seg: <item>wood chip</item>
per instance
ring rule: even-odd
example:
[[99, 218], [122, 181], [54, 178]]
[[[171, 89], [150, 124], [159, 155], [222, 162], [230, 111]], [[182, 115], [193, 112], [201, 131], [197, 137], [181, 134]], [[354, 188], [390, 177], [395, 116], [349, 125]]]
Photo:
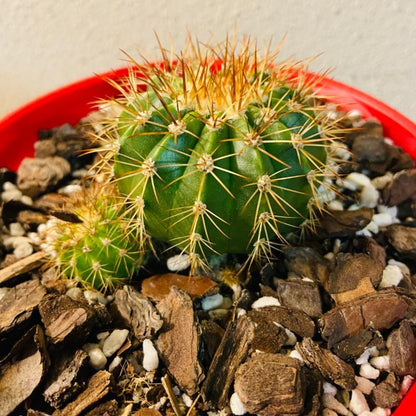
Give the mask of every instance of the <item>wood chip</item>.
[[182, 275], [174, 273], [167, 273], [153, 276], [143, 280], [142, 285], [142, 293], [153, 300], [158, 301], [167, 296], [170, 292], [171, 287], [175, 286], [185, 291], [193, 298], [201, 296], [209, 292], [215, 287], [217, 286], [217, 283], [205, 276], [194, 276], [194, 277]]
[[405, 256], [416, 259], [416, 228], [401, 225], [395, 224], [388, 227], [387, 233], [386, 233], [390, 243], [397, 251]]
[[194, 313], [192, 300], [187, 293], [177, 288], [173, 287], [167, 297], [166, 297], [157, 304], [157, 308], [164, 321], [164, 325], [156, 341], [156, 345], [164, 362], [168, 370], [175, 380], [180, 388], [185, 391], [188, 395], [192, 395], [197, 391], [199, 383], [203, 378], [202, 368], [199, 363], [198, 358], [199, 351], [198, 324]]
[[301, 371], [301, 364], [299, 360], [280, 354], [255, 353], [243, 364], [238, 369], [236, 373], [234, 387], [235, 391], [249, 413], [261, 416], [282, 415], [299, 415], [303, 410], [304, 406], [303, 387]]
[[86, 388], [82, 393], [78, 395], [76, 399], [63, 408], [55, 411], [52, 416], [79, 416], [84, 414], [86, 410], [90, 409], [94, 405], [98, 403], [111, 391], [112, 383], [112, 374], [104, 370], [96, 373], [91, 377]]
[[228, 403], [229, 392], [237, 369], [246, 359], [253, 343], [255, 332], [255, 325], [248, 316], [244, 315], [229, 323], [220, 345], [215, 354], [201, 390], [202, 395], [208, 406], [219, 409], [224, 408]]
[[20, 326], [26, 324], [31, 317], [45, 295], [46, 291], [45, 287], [41, 284], [39, 280], [33, 279], [22, 283], [12, 288], [7, 289], [7, 291], [0, 301], [0, 337], [2, 337], [14, 330], [19, 330]]
[[95, 324], [97, 324], [96, 313], [94, 309], [84, 303], [76, 301], [65, 295], [59, 295], [51, 294], [44, 297], [39, 306], [39, 309], [42, 321], [45, 326], [47, 335], [51, 343], [58, 344], [65, 341], [73, 344], [73, 346], [81, 345], [87, 338]]
[[356, 334], [360, 331], [368, 327], [378, 330], [390, 329], [394, 324], [405, 317], [409, 308], [408, 302], [393, 290], [384, 290], [361, 298], [357, 299], [349, 304], [338, 306], [325, 313], [319, 320], [322, 336], [327, 341], [330, 348], [342, 340]]
[[121, 325], [121, 326], [130, 328], [137, 339], [141, 341], [147, 338], [151, 338], [159, 331], [163, 324], [163, 322], [156, 309], [147, 297], [141, 294], [131, 286], [126, 285], [122, 289], [118, 289], [114, 295], [114, 300], [109, 307], [110, 312], [115, 322]]
[[413, 331], [413, 327], [409, 321], [403, 320], [400, 325], [399, 328], [393, 331], [390, 336], [391, 343], [388, 352], [391, 370], [396, 374], [400, 376], [411, 375], [412, 377], [416, 377], [416, 338]]
[[29, 398], [41, 382], [49, 364], [47, 352], [45, 346], [45, 342], [42, 328], [38, 326], [32, 330], [27, 338], [30, 341], [23, 346], [24, 352], [19, 351], [15, 357], [11, 357], [0, 369], [0, 415], [7, 416], [24, 401]]
[[412, 169], [403, 171], [395, 175], [392, 182], [385, 187], [382, 194], [385, 204], [389, 206], [394, 206], [398, 205], [406, 200], [414, 197], [416, 193], [416, 169]]
[[61, 352], [59, 358], [54, 360], [54, 364], [50, 374], [49, 374], [45, 384], [45, 388], [43, 395], [45, 399], [52, 407], [59, 408], [61, 407], [82, 390], [85, 384], [80, 375], [85, 368], [88, 361], [88, 354], [82, 350], [76, 350], [75, 353], [66, 354]]
[[28, 273], [41, 266], [47, 258], [47, 254], [43, 251], [39, 251], [16, 262], [6, 267], [0, 271], [0, 285], [10, 280], [15, 277]]
[[398, 405], [400, 401], [400, 394], [399, 396], [400, 388], [400, 384], [393, 373], [389, 373], [385, 380], [384, 380], [378, 384], [373, 388], [371, 396], [374, 401], [375, 405], [382, 408], [392, 408]]
[[113, 399], [103, 403], [99, 405], [92, 410], [85, 414], [85, 416], [118, 416], [119, 414], [118, 404], [116, 400]]
[[347, 390], [353, 390], [356, 386], [355, 375], [354, 368], [326, 349], [321, 347], [309, 338], [304, 338], [301, 342], [296, 344], [296, 349], [302, 357], [306, 363], [308, 365], [318, 370], [324, 378], [330, 380], [339, 386]]

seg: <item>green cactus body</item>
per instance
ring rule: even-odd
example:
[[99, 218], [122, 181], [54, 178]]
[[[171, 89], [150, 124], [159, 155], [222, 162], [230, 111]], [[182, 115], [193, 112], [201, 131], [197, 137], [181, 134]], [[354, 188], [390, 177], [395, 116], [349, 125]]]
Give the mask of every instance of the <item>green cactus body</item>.
[[57, 220], [52, 231], [48, 233], [50, 246], [55, 251], [55, 259], [64, 277], [78, 281], [85, 287], [102, 291], [111, 290], [128, 280], [140, 264], [141, 260], [141, 252], [137, 238], [136, 232], [129, 227], [130, 222], [126, 216], [126, 212], [115, 197], [108, 194], [102, 190], [89, 191], [75, 202], [72, 212], [78, 217], [79, 221], [75, 222], [69, 222]]
[[336, 138], [330, 128], [336, 124], [324, 117], [321, 107], [316, 104], [311, 85], [305, 84], [303, 79], [291, 77], [285, 66], [272, 68], [269, 57], [261, 60], [255, 55], [249, 55], [246, 48], [241, 53], [225, 48], [215, 70], [210, 70], [208, 63], [219, 55], [213, 52], [205, 58], [195, 57], [181, 58], [177, 64], [165, 64], [166, 69], [141, 67], [147, 87], [146, 91], [140, 91], [132, 81], [125, 93], [125, 100], [117, 100], [123, 110], [113, 126], [119, 143], [113, 167], [119, 190], [130, 201], [140, 202], [139, 217], [152, 237], [168, 242], [191, 254], [226, 253], [254, 253], [267, 255], [275, 241], [282, 241], [287, 233], [295, 229], [308, 218], [311, 204], [319, 206], [316, 190], [328, 174], [327, 147]]

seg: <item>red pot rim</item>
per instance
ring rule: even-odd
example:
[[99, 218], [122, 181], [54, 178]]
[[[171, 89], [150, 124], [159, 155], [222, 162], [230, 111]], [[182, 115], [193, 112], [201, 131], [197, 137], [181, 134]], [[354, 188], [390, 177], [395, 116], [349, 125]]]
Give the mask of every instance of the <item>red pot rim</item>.
[[[0, 167], [7, 167], [12, 170], [16, 170], [22, 159], [28, 156], [33, 156], [33, 143], [37, 140], [38, 129], [49, 129], [65, 123], [75, 124], [89, 112], [95, 108], [95, 102], [99, 99], [113, 96], [116, 91], [105, 79], [116, 79], [127, 75], [129, 69], [125, 67], [87, 78], [59, 88], [32, 101], [6, 116], [0, 122]], [[381, 101], [357, 89], [330, 78], [323, 78], [318, 83], [316, 89], [319, 93], [328, 97], [330, 101], [340, 105], [346, 110], [358, 110], [365, 118], [376, 118], [382, 123], [385, 136], [391, 138], [393, 142], [407, 152], [416, 160], [416, 124], [405, 116]], [[416, 383], [402, 401], [393, 416], [408, 416], [414, 413], [416, 402]], [[317, 79], [317, 74], [309, 73], [311, 79]]]

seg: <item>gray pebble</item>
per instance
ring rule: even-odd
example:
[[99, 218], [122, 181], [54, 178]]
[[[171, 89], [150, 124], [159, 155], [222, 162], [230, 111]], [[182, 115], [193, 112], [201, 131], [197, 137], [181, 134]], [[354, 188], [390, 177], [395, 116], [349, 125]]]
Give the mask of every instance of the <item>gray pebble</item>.
[[129, 333], [130, 332], [126, 329], [115, 329], [105, 340], [103, 346], [103, 351], [106, 357], [110, 357], [111, 356], [119, 349], [120, 349], [126, 340]]
[[96, 370], [100, 370], [106, 367], [107, 359], [103, 352], [100, 348], [96, 347], [95, 348], [91, 348], [88, 352], [88, 353], [90, 360], [90, 366]]

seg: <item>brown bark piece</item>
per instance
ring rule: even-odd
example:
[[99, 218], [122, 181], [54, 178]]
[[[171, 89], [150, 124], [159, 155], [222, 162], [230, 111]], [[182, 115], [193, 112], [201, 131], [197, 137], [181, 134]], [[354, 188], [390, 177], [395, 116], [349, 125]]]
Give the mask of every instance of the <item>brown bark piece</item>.
[[119, 414], [118, 404], [116, 400], [112, 400], [108, 401], [101, 404], [96, 407], [92, 410], [88, 412], [85, 416], [118, 416]]
[[202, 337], [206, 347], [206, 351], [208, 355], [209, 363], [211, 361], [216, 351], [220, 344], [225, 332], [223, 328], [212, 320], [202, 320], [201, 325]]
[[382, 335], [377, 331], [375, 331], [369, 327], [360, 331], [356, 334], [341, 341], [335, 345], [334, 345], [332, 349], [334, 353], [342, 359], [348, 361], [354, 360], [359, 357], [363, 353], [365, 349], [375, 346], [380, 350], [384, 347], [384, 341]]
[[281, 354], [255, 353], [243, 364], [238, 369], [236, 373], [234, 387], [235, 391], [244, 405], [248, 412], [262, 416], [268, 416], [285, 414], [290, 415], [298, 415], [303, 411], [304, 405], [304, 387], [302, 382], [301, 369], [301, 364], [299, 360]]
[[36, 279], [27, 281], [7, 290], [7, 292], [0, 301], [0, 336], [3, 336], [26, 322], [31, 318], [34, 311], [38, 306], [46, 293], [45, 287], [41, 284], [39, 280]]
[[201, 390], [202, 395], [208, 406], [220, 409], [224, 408], [228, 403], [229, 390], [234, 380], [234, 375], [241, 363], [245, 361], [251, 348], [253, 342], [255, 331], [255, 324], [249, 319], [247, 315], [242, 315], [237, 320], [229, 323], [221, 343], [215, 354]]
[[78, 416], [83, 415], [85, 411], [101, 401], [111, 390], [112, 384], [112, 374], [104, 370], [103, 370], [94, 374], [90, 379], [86, 388], [82, 393], [78, 395], [76, 399], [63, 408], [55, 411], [52, 416]]
[[279, 324], [293, 332], [301, 337], [313, 337], [315, 333], [315, 325], [313, 320], [305, 313], [298, 310], [294, 310], [281, 306], [268, 306], [249, 311], [248, 316], [254, 321], [261, 319], [266, 321], [273, 325]]
[[43, 395], [45, 399], [52, 407], [59, 408], [65, 404], [74, 396], [80, 392], [84, 386], [84, 382], [80, 380], [80, 373], [84, 368], [88, 361], [88, 354], [82, 350], [77, 350], [75, 353], [68, 356], [64, 356], [59, 360], [54, 363], [51, 374], [46, 381], [46, 386]]
[[356, 387], [355, 374], [353, 367], [348, 364], [328, 350], [319, 346], [309, 338], [304, 338], [301, 342], [296, 344], [296, 349], [305, 361], [307, 365], [317, 369], [322, 375], [326, 379], [330, 380], [341, 387], [347, 390], [351, 390]]
[[17, 261], [10, 265], [0, 270], [0, 285], [7, 281], [11, 280], [13, 278], [29, 272], [41, 266], [44, 262], [47, 257], [47, 253], [40, 251], [26, 257]]
[[0, 415], [7, 416], [18, 406], [25, 400], [31, 396], [33, 392], [39, 385], [47, 369], [49, 362], [45, 346], [45, 341], [41, 327], [37, 326], [32, 331], [31, 336], [27, 339], [31, 342], [26, 342], [27, 345], [23, 346], [24, 350], [9, 359], [0, 369]]
[[71, 167], [68, 161], [63, 158], [58, 156], [41, 159], [33, 158], [24, 158], [19, 167], [17, 173], [17, 184], [20, 190], [25, 194], [31, 197], [35, 197], [58, 185], [61, 180], [70, 173]]
[[151, 408], [142, 408], [133, 414], [132, 416], [162, 416], [162, 415], [158, 410]]
[[400, 388], [400, 384], [393, 373], [389, 373], [389, 374], [385, 380], [381, 382], [373, 388], [371, 396], [374, 401], [375, 405], [382, 408], [392, 408], [398, 405], [400, 401], [400, 395], [399, 397]]
[[114, 300], [109, 307], [111, 315], [112, 315], [116, 322], [131, 329], [138, 340], [142, 341], [146, 338], [152, 338], [155, 333], [159, 331], [163, 324], [163, 321], [160, 317], [156, 309], [147, 297], [141, 294], [131, 286], [126, 285], [122, 289], [118, 289], [114, 295]]
[[382, 330], [391, 328], [397, 322], [406, 316], [409, 306], [406, 300], [392, 290], [385, 290], [357, 299], [349, 304], [338, 306], [325, 313], [319, 320], [323, 339], [327, 341], [330, 348], [335, 344], [346, 338], [356, 334], [367, 327], [371, 327], [376, 330]]
[[319, 287], [316, 283], [303, 281], [304, 280], [286, 280], [278, 279], [276, 283], [277, 285], [277, 291], [278, 297], [283, 306], [288, 308], [302, 311], [311, 317], [318, 317], [322, 315], [322, 302], [319, 291]]
[[91, 330], [96, 323], [96, 313], [94, 309], [84, 303], [76, 301], [65, 295], [59, 295], [51, 294], [44, 297], [39, 306], [39, 309], [42, 321], [46, 329], [46, 334], [49, 338], [49, 341], [54, 344], [58, 344], [62, 342], [68, 342], [74, 345], [81, 345], [89, 335]]
[[416, 338], [414, 334], [413, 327], [409, 321], [402, 321], [398, 329], [394, 330], [390, 335], [391, 343], [388, 353], [390, 361], [390, 366], [392, 371], [399, 376], [410, 375], [416, 378]]
[[373, 217], [373, 210], [370, 208], [360, 208], [356, 210], [347, 210], [339, 211], [327, 210], [317, 224], [319, 235], [323, 237], [347, 237], [355, 235], [355, 233], [368, 225]]
[[157, 308], [164, 321], [164, 325], [156, 341], [156, 345], [167, 368], [178, 384], [181, 389], [192, 395], [197, 391], [198, 385], [203, 377], [202, 369], [198, 360], [198, 324], [194, 313], [192, 300], [188, 294], [181, 290], [173, 287], [167, 297], [162, 300], [157, 304]]
[[363, 134], [355, 137], [352, 147], [352, 151], [355, 159], [360, 162], [377, 163], [381, 163], [386, 161], [388, 154], [388, 146], [383, 137], [376, 135]]
[[383, 199], [386, 205], [390, 206], [394, 206], [398, 205], [408, 199], [413, 198], [416, 194], [416, 169], [412, 169], [403, 171], [395, 175], [392, 182], [384, 188], [382, 193]]
[[401, 225], [395, 224], [388, 227], [387, 232], [387, 236], [391, 245], [400, 253], [413, 259], [416, 259], [416, 228], [412, 227], [408, 227]]
[[170, 292], [171, 287], [175, 286], [185, 291], [193, 298], [201, 296], [212, 290], [213, 288], [217, 286], [217, 283], [205, 276], [194, 276], [194, 277], [182, 275], [174, 273], [166, 273], [152, 276], [142, 281], [142, 293], [153, 300], [158, 301], [167, 296]]
[[284, 253], [286, 261], [286, 265], [289, 272], [293, 272], [302, 278], [308, 278], [318, 283], [324, 284], [326, 282], [331, 266], [330, 262], [313, 249], [308, 247], [289, 247], [284, 249]]

